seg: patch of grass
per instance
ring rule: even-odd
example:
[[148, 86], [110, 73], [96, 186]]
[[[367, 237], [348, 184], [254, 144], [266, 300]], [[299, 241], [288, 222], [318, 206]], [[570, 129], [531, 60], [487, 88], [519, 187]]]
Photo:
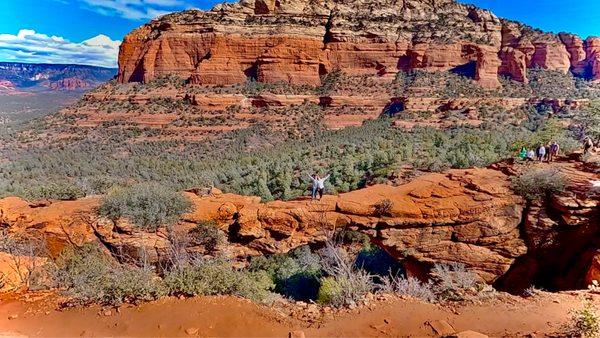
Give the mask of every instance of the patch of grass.
[[567, 326], [567, 335], [575, 337], [598, 337], [600, 333], [600, 321], [597, 308], [589, 301], [585, 301], [581, 309], [571, 311], [571, 319]]

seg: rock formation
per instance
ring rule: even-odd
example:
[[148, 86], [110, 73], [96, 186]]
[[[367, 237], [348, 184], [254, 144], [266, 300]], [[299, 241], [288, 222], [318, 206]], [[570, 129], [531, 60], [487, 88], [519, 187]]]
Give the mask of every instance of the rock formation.
[[297, 84], [319, 85], [321, 76], [339, 68], [349, 75], [368, 75], [380, 81], [391, 81], [397, 72], [418, 69], [428, 71], [453, 71], [470, 76], [486, 88], [499, 87], [498, 73], [507, 75], [518, 81], [527, 82], [527, 68], [538, 67], [600, 79], [600, 39], [589, 39], [584, 43], [579, 37], [568, 34], [546, 34], [515, 22], [500, 19], [490, 12], [450, 0], [427, 1], [419, 0], [316, 0], [243, 0], [238, 3], [218, 5], [209, 11], [192, 10], [163, 16], [135, 30], [126, 36], [120, 49], [118, 82], [145, 82], [163, 74], [175, 74], [197, 85], [230, 85], [251, 79], [268, 83], [281, 81]]
[[[260, 202], [260, 198], [227, 194], [214, 190], [208, 193], [186, 192], [196, 207], [194, 212], [184, 215], [171, 232], [164, 228], [152, 233], [135, 227], [125, 220], [112, 221], [98, 216], [95, 211], [100, 198], [92, 197], [74, 201], [58, 201], [33, 204], [18, 198], [0, 199], [0, 223], [12, 232], [46, 239], [50, 256], [56, 256], [67, 246], [96, 241], [120, 257], [138, 257], [142, 251], [146, 258], [156, 262], [167, 257], [175, 232], [183, 236], [199, 222], [214, 220], [228, 235], [228, 243], [217, 250], [244, 263], [248, 256], [286, 252], [301, 245], [321, 246], [331, 229], [347, 228], [367, 234], [373, 242], [404, 263], [408, 273], [421, 277], [436, 263], [462, 263], [489, 283], [495, 282], [504, 289], [523, 289], [534, 283], [554, 288], [566, 288], [583, 285], [586, 274], [597, 276], [597, 251], [600, 246], [597, 227], [599, 194], [582, 194], [593, 175], [568, 164], [562, 169], [572, 181], [574, 188], [570, 192], [552, 199], [551, 204], [534, 204], [527, 208], [525, 202], [511, 191], [508, 174], [515, 171], [511, 168], [454, 170], [421, 176], [409, 183], [398, 186], [378, 185], [336, 196], [326, 196], [320, 203], [304, 200]], [[187, 250], [210, 253], [191, 242]]]

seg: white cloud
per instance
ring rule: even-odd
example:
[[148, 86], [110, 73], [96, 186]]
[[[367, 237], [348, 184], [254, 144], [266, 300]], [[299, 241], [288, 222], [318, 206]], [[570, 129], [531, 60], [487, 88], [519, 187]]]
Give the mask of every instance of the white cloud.
[[17, 35], [7, 34], [0, 34], [0, 60], [16, 62], [35, 63], [68, 64], [82, 64], [113, 68], [117, 66], [118, 49], [121, 41], [114, 41], [104, 35], [97, 36], [79, 43], [72, 42], [58, 36], [50, 36], [26, 29], [21, 29]]
[[184, 0], [76, 0], [84, 5], [85, 8], [96, 11], [98, 13], [109, 16], [117, 15], [127, 19], [138, 20], [142, 20], [153, 19], [159, 16], [175, 11], [186, 9], [192, 7]]

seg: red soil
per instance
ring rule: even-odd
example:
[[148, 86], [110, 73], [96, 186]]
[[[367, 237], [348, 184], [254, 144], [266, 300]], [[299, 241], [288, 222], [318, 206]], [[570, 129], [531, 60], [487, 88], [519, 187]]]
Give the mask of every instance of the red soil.
[[30, 336], [153, 336], [286, 337], [290, 331], [301, 330], [309, 337], [342, 337], [359, 336], [370, 337], [381, 336], [390, 337], [407, 336], [420, 337], [437, 336], [428, 322], [446, 321], [458, 332], [468, 330], [481, 332], [494, 337], [520, 337], [533, 333], [542, 336], [556, 334], [564, 323], [569, 320], [569, 310], [581, 307], [581, 297], [585, 296], [600, 305], [600, 296], [582, 293], [541, 293], [529, 299], [500, 294], [494, 299], [481, 302], [446, 306], [431, 304], [413, 300], [397, 299], [372, 303], [368, 306], [331, 315], [320, 321], [310, 323], [293, 319], [276, 306], [267, 307], [233, 297], [199, 297], [187, 299], [167, 298], [137, 306], [127, 305], [114, 310], [96, 306], [58, 310], [56, 297], [49, 295], [4, 296], [0, 304], [0, 336], [16, 336], [20, 334]]

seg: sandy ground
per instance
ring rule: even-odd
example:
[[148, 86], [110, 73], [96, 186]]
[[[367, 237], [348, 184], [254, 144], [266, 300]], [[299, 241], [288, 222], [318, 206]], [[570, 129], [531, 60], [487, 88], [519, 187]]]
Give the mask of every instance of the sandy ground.
[[116, 336], [158, 336], [163, 337], [186, 336], [215, 337], [287, 337], [290, 331], [301, 330], [309, 337], [433, 337], [438, 336], [428, 323], [442, 320], [450, 324], [457, 332], [471, 330], [484, 333], [492, 337], [522, 337], [532, 333], [539, 337], [555, 334], [568, 319], [570, 310], [580, 308], [584, 296], [592, 299], [595, 304], [600, 305], [600, 296], [574, 292], [557, 294], [541, 293], [529, 299], [502, 294], [491, 300], [465, 304], [437, 305], [409, 299], [393, 299], [374, 302], [369, 306], [325, 316], [323, 320], [308, 322], [294, 319], [276, 306], [258, 305], [246, 300], [230, 297], [198, 297], [186, 299], [168, 298], [135, 306], [127, 305], [117, 308], [104, 308], [97, 306], [59, 309], [56, 298], [51, 295], [37, 295], [3, 296], [0, 305], [0, 336], [78, 336], [93, 337]]

